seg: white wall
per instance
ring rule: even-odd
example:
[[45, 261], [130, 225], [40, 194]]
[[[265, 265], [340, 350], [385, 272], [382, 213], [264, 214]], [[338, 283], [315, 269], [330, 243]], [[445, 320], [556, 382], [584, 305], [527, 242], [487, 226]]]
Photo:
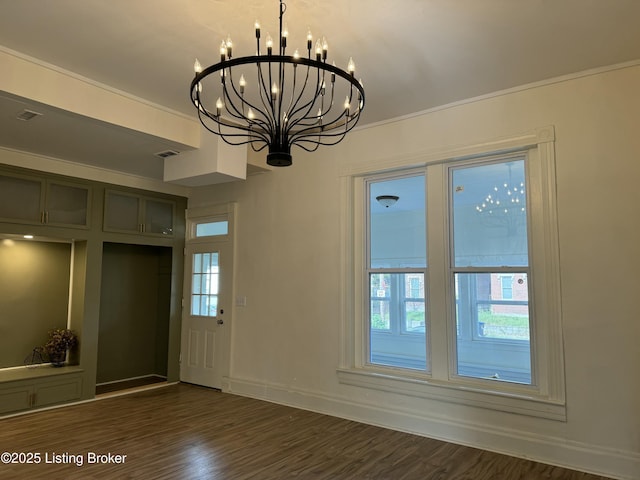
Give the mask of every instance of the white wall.
[[[640, 264], [640, 224], [637, 213], [640, 203], [640, 66], [632, 66], [453, 106], [416, 117], [352, 132], [344, 143], [308, 154], [294, 149], [294, 166], [247, 178], [246, 182], [204, 187], [193, 192], [189, 207], [232, 201], [238, 202], [236, 295], [247, 296], [247, 307], [236, 307], [232, 325], [232, 359], [227, 390], [421, 434], [621, 478], [640, 478]], [[454, 146], [473, 145], [530, 131], [546, 125], [556, 126], [557, 189], [566, 377], [567, 422], [548, 420], [386, 393], [339, 384], [335, 373], [341, 357], [341, 229], [340, 175], [344, 167], [440, 150]]]

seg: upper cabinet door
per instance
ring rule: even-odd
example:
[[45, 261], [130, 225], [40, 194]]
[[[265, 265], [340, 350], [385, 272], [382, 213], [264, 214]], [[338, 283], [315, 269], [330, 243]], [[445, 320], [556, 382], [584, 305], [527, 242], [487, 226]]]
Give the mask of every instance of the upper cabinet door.
[[144, 205], [144, 233], [151, 234], [155, 234], [169, 236], [173, 235], [173, 224], [175, 204], [174, 202], [154, 199], [146, 199]]
[[129, 193], [111, 190], [107, 190], [105, 196], [104, 227], [105, 231], [125, 233], [134, 233], [157, 236], [173, 236], [175, 208], [175, 202], [136, 195]]
[[47, 224], [64, 226], [89, 227], [90, 197], [91, 190], [87, 187], [68, 183], [50, 182], [47, 183], [47, 192], [45, 206], [45, 220]]
[[141, 200], [139, 196], [115, 191], [107, 190], [105, 194], [104, 229], [106, 231], [133, 233], [142, 233], [142, 225], [140, 213], [141, 209]]
[[37, 224], [81, 228], [88, 228], [91, 191], [90, 187], [74, 183], [61, 182], [23, 175], [0, 173], [0, 221], [15, 223]]
[[41, 223], [43, 220], [42, 211], [44, 184], [44, 180], [23, 176], [3, 174], [0, 174], [0, 221], [24, 223]]

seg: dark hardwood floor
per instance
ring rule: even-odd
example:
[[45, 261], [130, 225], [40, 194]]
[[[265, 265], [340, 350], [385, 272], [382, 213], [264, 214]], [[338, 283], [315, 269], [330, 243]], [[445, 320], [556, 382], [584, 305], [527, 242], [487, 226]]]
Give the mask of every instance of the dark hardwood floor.
[[[4, 419], [0, 420], [0, 452], [21, 452], [41, 455], [39, 464], [0, 463], [0, 479], [290, 479], [350, 479], [489, 480], [601, 480], [605, 478], [367, 425], [185, 384], [178, 384], [112, 398]], [[111, 460], [112, 463], [94, 463], [98, 460]]]

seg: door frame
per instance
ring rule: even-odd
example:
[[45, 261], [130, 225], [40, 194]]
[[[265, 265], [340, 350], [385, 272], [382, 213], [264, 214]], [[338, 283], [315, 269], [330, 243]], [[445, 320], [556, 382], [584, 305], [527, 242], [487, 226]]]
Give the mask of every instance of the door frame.
[[[183, 283], [183, 293], [181, 319], [180, 360], [180, 374], [182, 378], [182, 362], [186, 354], [183, 350], [184, 342], [184, 335], [185, 315], [190, 312], [190, 292], [186, 287], [191, 280], [188, 276], [191, 269], [186, 268], [186, 262], [191, 261], [186, 256], [187, 251], [189, 246], [198, 245], [210, 245], [214, 249], [216, 244], [225, 244], [231, 258], [229, 304], [224, 306], [225, 311], [224, 318], [224, 327], [221, 331], [222, 338], [221, 347], [221, 360], [220, 365], [222, 382], [221, 387], [223, 391], [227, 391], [229, 382], [231, 358], [231, 347], [232, 331], [235, 315], [236, 269], [235, 238], [237, 203], [231, 202], [203, 207], [190, 208], [185, 211], [186, 225], [185, 237], [185, 265]], [[224, 219], [228, 220], [228, 231], [226, 235], [221, 235], [201, 237], [196, 237], [196, 226], [200, 223]]]

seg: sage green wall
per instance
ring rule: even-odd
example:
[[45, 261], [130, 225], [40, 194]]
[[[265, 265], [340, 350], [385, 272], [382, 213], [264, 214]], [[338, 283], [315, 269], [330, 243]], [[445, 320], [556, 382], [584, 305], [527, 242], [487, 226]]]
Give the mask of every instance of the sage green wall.
[[1, 346], [0, 351], [0, 368], [16, 366], [21, 366], [34, 347], [44, 345], [48, 339], [47, 332], [53, 328], [66, 328], [69, 296], [71, 244], [67, 243], [24, 241], [5, 239], [0, 241], [0, 329]]
[[172, 249], [165, 247], [111, 243], [105, 243], [103, 247], [102, 278], [98, 346], [98, 357], [96, 382], [101, 383], [154, 374], [166, 376], [169, 327], [171, 280], [171, 267]]

